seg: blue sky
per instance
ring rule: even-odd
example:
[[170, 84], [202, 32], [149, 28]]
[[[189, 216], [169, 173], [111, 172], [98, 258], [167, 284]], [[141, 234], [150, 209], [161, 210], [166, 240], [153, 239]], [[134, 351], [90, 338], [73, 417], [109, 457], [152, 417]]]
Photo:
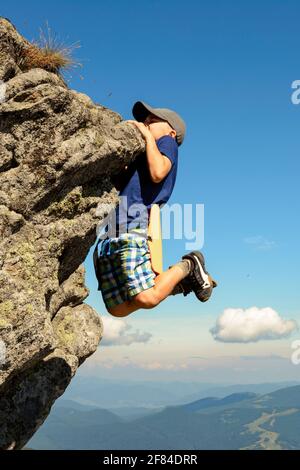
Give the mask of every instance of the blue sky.
[[[292, 81], [300, 79], [299, 40], [299, 24], [300, 4], [295, 0], [232, 1], [171, 0], [53, 1], [44, 3], [28, 0], [2, 6], [2, 16], [8, 17], [26, 38], [35, 40], [47, 20], [51, 29], [68, 44], [80, 41], [81, 47], [74, 54], [84, 66], [68, 77], [70, 87], [87, 94], [95, 101], [121, 114], [124, 119], [132, 119], [131, 111], [134, 101], [143, 100], [155, 107], [168, 107], [178, 112], [188, 125], [185, 140], [180, 148], [177, 181], [169, 203], [205, 204], [205, 242], [203, 248], [208, 268], [219, 284], [209, 302], [203, 305], [191, 294], [187, 297], [170, 297], [153, 310], [140, 310], [122, 320], [115, 319], [106, 312], [97, 286], [92, 264], [91, 251], [85, 263], [87, 284], [91, 295], [86, 299], [104, 318], [107, 330], [114, 331], [115, 338], [100, 347], [96, 354], [81, 368], [83, 373], [109, 377], [126, 377], [161, 379], [167, 377], [185, 380], [194, 379], [216, 382], [229, 381], [236, 382], [299, 379], [300, 367], [290, 364], [291, 342], [300, 337], [300, 331], [294, 330], [289, 338], [242, 343], [216, 341], [209, 332], [225, 309], [272, 308], [284, 321], [292, 319], [300, 322], [299, 269], [300, 264], [299, 175], [299, 129], [300, 107], [291, 103]], [[187, 251], [183, 240], [164, 240], [164, 268], [175, 262]]]

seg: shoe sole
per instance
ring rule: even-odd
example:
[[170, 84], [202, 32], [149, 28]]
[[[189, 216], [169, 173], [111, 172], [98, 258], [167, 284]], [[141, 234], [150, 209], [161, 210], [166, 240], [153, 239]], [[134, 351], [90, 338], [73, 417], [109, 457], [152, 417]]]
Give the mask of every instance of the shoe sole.
[[[205, 266], [205, 262], [204, 257], [202, 253], [198, 251], [195, 251], [190, 254], [195, 256], [193, 257], [195, 258], [197, 263], [202, 277], [204, 281], [204, 283], [202, 287], [204, 289], [212, 287], [211, 283], [209, 281], [209, 275], [206, 271], [203, 266]], [[201, 262], [200, 263], [199, 257], [201, 260]], [[203, 265], [201, 264], [202, 261]]]
[[211, 276], [206, 271], [204, 267], [205, 266], [205, 262], [203, 254], [199, 251], [194, 251], [190, 253], [188, 254], [190, 255], [185, 255], [181, 258], [186, 258], [191, 259], [192, 257], [192, 261], [197, 264], [198, 267], [202, 278], [204, 282], [201, 288], [203, 291], [207, 290], [209, 291], [203, 292], [205, 295], [205, 297], [199, 296], [197, 294], [194, 290], [194, 292], [196, 296], [201, 302], [205, 302], [210, 298], [214, 285], [215, 281], [210, 282]]

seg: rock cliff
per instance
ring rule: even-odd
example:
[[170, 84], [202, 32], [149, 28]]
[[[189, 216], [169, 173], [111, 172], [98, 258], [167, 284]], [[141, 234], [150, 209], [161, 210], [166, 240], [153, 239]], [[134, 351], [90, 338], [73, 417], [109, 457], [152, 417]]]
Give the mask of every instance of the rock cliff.
[[89, 293], [84, 283], [84, 261], [89, 250], [96, 240], [96, 228], [105, 214], [99, 215], [99, 203], [117, 204], [118, 194], [112, 179], [144, 149], [144, 141], [139, 131], [123, 121], [121, 115], [99, 104], [95, 104], [88, 96], [70, 89], [60, 74], [48, 71], [44, 68], [24, 68], [22, 60], [30, 43], [17, 32], [13, 24], [5, 18], [0, 18], [0, 424], [0, 449], [21, 449], [46, 418], [55, 400], [62, 394], [81, 363], [96, 350], [103, 333], [102, 317], [84, 302]]

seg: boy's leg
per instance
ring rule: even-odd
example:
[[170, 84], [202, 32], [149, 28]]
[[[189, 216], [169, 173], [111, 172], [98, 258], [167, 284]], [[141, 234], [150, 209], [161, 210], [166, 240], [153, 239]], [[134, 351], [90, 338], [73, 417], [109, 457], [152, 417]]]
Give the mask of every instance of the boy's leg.
[[188, 260], [182, 260], [154, 278], [155, 284], [154, 286], [135, 295], [130, 301], [126, 301], [112, 308], [108, 309], [108, 312], [115, 316], [123, 317], [141, 308], [149, 309], [154, 307], [171, 294], [177, 284], [185, 277], [189, 274], [191, 267], [191, 262]]

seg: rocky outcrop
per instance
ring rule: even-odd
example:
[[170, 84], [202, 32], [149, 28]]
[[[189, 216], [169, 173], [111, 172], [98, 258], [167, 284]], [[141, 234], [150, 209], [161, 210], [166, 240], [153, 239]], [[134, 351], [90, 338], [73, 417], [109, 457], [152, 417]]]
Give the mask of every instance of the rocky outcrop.
[[47, 417], [53, 403], [64, 391], [80, 364], [97, 349], [103, 328], [100, 315], [84, 302], [89, 292], [84, 283], [84, 269], [82, 264], [97, 237], [96, 228], [106, 214], [99, 211], [99, 203], [117, 204], [118, 193], [112, 182], [115, 175], [144, 149], [144, 141], [139, 131], [123, 121], [121, 115], [93, 102], [88, 96], [70, 89], [61, 76], [41, 68], [23, 69], [20, 58], [30, 45], [7, 19], [0, 18], [0, 144], [0, 427], [0, 449], [17, 449], [23, 446]]

